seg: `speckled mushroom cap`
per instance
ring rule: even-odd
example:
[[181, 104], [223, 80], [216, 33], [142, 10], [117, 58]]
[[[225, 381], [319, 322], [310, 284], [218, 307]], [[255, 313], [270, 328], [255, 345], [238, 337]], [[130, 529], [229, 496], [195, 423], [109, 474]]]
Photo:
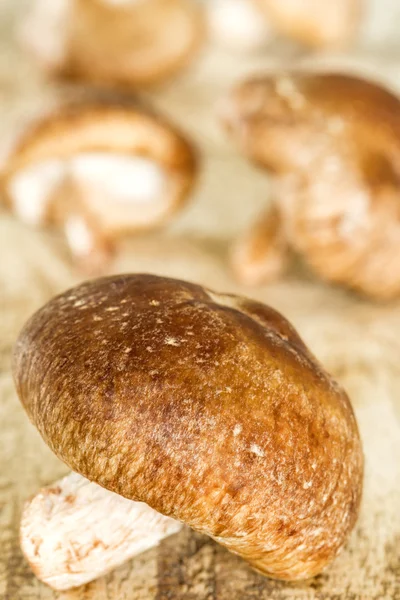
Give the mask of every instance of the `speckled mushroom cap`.
[[350, 75], [302, 72], [255, 77], [243, 82], [233, 89], [224, 107], [222, 118], [227, 129], [247, 156], [280, 177], [275, 193], [275, 203], [282, 221], [282, 232], [288, 243], [324, 279], [340, 283], [378, 299], [387, 299], [400, 294], [400, 272], [398, 259], [400, 247], [400, 102], [398, 98], [377, 84]]
[[363, 458], [356, 422], [348, 397], [315, 360], [290, 324], [277, 312], [257, 302], [234, 296], [217, 294], [194, 284], [148, 275], [122, 275], [87, 282], [53, 299], [33, 316], [20, 335], [14, 350], [14, 375], [18, 394], [28, 414], [51, 449], [74, 470], [108, 489], [131, 499], [144, 501], [160, 512], [173, 517], [210, 536], [267, 575], [290, 580], [306, 578], [320, 572], [338, 552], [356, 521], [362, 488]]

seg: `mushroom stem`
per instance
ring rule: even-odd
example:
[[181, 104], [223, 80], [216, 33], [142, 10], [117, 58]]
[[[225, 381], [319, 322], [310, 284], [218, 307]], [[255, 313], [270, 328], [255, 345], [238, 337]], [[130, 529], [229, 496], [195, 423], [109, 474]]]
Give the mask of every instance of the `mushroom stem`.
[[22, 516], [20, 532], [21, 548], [33, 571], [40, 580], [56, 590], [64, 590], [84, 584], [102, 575], [135, 556], [155, 546], [164, 538], [180, 530], [182, 526], [179, 522], [160, 514], [144, 503], [132, 501], [106, 490], [75, 473], [72, 473], [50, 486], [41, 490], [25, 505]]
[[85, 202], [85, 195], [71, 175], [67, 174], [56, 189], [49, 203], [53, 221], [63, 229], [70, 252], [75, 258], [79, 265], [81, 270], [89, 274], [96, 274], [103, 271], [104, 267], [110, 260], [115, 250], [114, 245], [99, 225], [96, 218], [90, 211]]
[[281, 216], [275, 204], [272, 204], [250, 227], [248, 231], [234, 244], [231, 255], [232, 267], [237, 278], [242, 284], [253, 285], [270, 281], [278, 277], [286, 267], [288, 259], [288, 248]]

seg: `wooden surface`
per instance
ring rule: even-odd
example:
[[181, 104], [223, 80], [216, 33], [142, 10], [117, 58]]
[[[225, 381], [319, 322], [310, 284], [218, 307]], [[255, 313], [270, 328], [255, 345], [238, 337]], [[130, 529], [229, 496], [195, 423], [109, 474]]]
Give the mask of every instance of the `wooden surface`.
[[[68, 593], [55, 593], [35, 579], [19, 550], [18, 529], [23, 499], [68, 471], [45, 446], [23, 412], [14, 391], [9, 365], [12, 343], [25, 319], [52, 295], [80, 279], [69, 264], [63, 243], [56, 235], [29, 230], [4, 213], [0, 217], [0, 598], [7, 600], [181, 600], [245, 600], [296, 599], [400, 600], [400, 302], [381, 307], [317, 282], [304, 272], [292, 272], [285, 280], [271, 286], [248, 290], [240, 289], [232, 279], [226, 264], [228, 242], [268, 200], [268, 178], [249, 166], [226, 142], [217, 126], [212, 109], [218, 96], [231, 80], [253, 67], [273, 64], [271, 57], [256, 58], [249, 62], [207, 50], [190, 74], [150, 98], [192, 133], [204, 154], [202, 177], [190, 208], [165, 232], [126, 241], [112, 271], [146, 271], [190, 279], [220, 290], [247, 293], [276, 307], [291, 319], [317, 356], [346, 387], [352, 399], [360, 426], [366, 458], [365, 486], [361, 517], [351, 540], [332, 566], [310, 584], [290, 585], [268, 580], [253, 572], [246, 564], [203, 536], [185, 530], [96, 582]], [[49, 102], [58, 91], [43, 84], [27, 61], [9, 43], [12, 15], [19, 2], [0, 3], [1, 32], [0, 69], [1, 140], [29, 114]], [[367, 49], [357, 49], [349, 56], [303, 57], [300, 62], [355, 66], [400, 89], [400, 62], [393, 50], [375, 56]]]

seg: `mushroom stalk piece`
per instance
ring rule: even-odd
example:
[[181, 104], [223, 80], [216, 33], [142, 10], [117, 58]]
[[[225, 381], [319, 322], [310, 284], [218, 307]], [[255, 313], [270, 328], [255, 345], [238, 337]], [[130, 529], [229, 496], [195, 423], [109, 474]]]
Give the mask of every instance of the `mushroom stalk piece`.
[[40, 580], [56, 590], [64, 590], [84, 584], [106, 573], [131, 558], [155, 546], [164, 538], [180, 530], [182, 525], [177, 521], [159, 514], [144, 503], [129, 500], [107, 490], [75, 473], [72, 473], [51, 486], [43, 489], [27, 502], [23, 511], [20, 532], [21, 548], [32, 569]]
[[267, 210], [234, 245], [231, 256], [233, 269], [238, 279], [244, 284], [253, 285], [263, 281], [267, 282], [274, 279], [284, 272], [288, 259], [288, 249], [282, 219], [279, 211], [276, 206], [272, 205]]
[[85, 201], [85, 191], [79, 188], [70, 173], [66, 172], [59, 185], [55, 187], [52, 197], [48, 200], [48, 207], [52, 222], [64, 232], [65, 238], [71, 254], [73, 258], [84, 272], [91, 273], [99, 273], [112, 258], [116, 250], [116, 240], [108, 233], [104, 229], [94, 211]]
[[288, 321], [271, 308], [245, 298], [220, 294], [192, 283], [149, 275], [121, 275], [89, 281], [56, 297], [36, 313], [25, 326], [15, 346], [13, 370], [17, 391], [28, 415], [52, 450], [74, 471], [123, 497], [146, 502], [151, 508], [208, 535], [266, 575], [289, 580], [305, 579], [319, 573], [339, 552], [357, 519], [362, 488], [363, 458], [357, 425], [347, 394], [321, 367]]
[[[243, 82], [234, 89], [224, 106], [223, 119], [226, 128], [246, 155], [260, 166], [269, 170], [276, 178], [274, 201], [288, 246], [298, 253], [317, 274], [329, 281], [342, 284], [376, 299], [390, 299], [400, 294], [400, 271], [398, 258], [400, 249], [400, 100], [378, 84], [343, 74], [290, 73], [256, 77]], [[252, 258], [258, 262], [258, 282], [266, 278], [259, 265], [262, 258], [260, 253]], [[260, 237], [260, 228], [253, 230], [253, 246]], [[266, 263], [270, 260], [268, 246], [264, 246]], [[265, 228], [265, 236], [272, 242], [273, 234]]]

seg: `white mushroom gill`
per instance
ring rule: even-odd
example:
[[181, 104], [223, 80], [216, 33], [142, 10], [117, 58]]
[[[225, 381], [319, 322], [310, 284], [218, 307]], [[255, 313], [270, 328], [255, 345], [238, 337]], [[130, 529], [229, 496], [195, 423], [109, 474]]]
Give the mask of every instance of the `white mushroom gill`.
[[20, 219], [30, 225], [38, 226], [43, 222], [49, 202], [55, 189], [59, 186], [65, 177], [66, 173], [66, 168], [64, 163], [58, 159], [50, 159], [21, 170], [11, 177], [8, 184], [8, 193], [13, 203], [14, 210]]
[[142, 157], [108, 153], [95, 152], [91, 153], [84, 153], [77, 155], [71, 160], [70, 167], [74, 178], [87, 185], [101, 188], [102, 193], [122, 204], [149, 203], [160, 199], [166, 186], [166, 177], [162, 168], [156, 161]]
[[141, 157], [102, 152], [81, 153], [68, 160], [52, 159], [36, 163], [21, 170], [11, 177], [8, 184], [8, 192], [13, 204], [14, 210], [21, 220], [31, 225], [40, 225], [44, 220], [49, 202], [67, 176], [81, 186], [82, 191], [95, 192], [121, 206], [142, 206], [156, 203], [164, 198], [164, 191], [167, 186], [167, 178], [163, 168], [153, 160]]

